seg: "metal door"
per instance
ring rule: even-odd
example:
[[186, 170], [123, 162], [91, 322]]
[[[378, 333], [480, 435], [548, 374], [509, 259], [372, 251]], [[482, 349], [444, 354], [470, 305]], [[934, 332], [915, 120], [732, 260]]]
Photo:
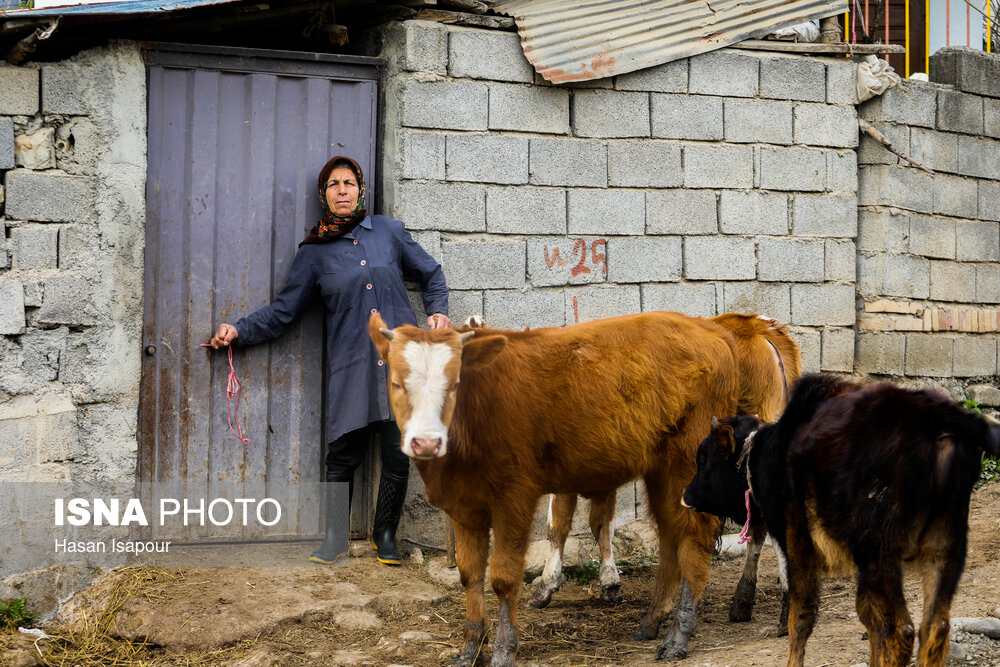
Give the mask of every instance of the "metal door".
[[[226, 418], [229, 365], [226, 353], [202, 347], [220, 322], [232, 322], [268, 303], [283, 285], [298, 243], [320, 215], [315, 183], [319, 169], [332, 154], [354, 156], [364, 171], [371, 201], [376, 175], [378, 94], [382, 60], [331, 55], [156, 44], [148, 48], [148, 156], [145, 302], [138, 472], [142, 499], [157, 508], [159, 498], [275, 498], [293, 514], [282, 523], [282, 535], [267, 532], [266, 538], [319, 533], [319, 485], [323, 438], [323, 323], [320, 303], [275, 342], [234, 352], [233, 360], [244, 391], [238, 406], [238, 422], [249, 442], [246, 446], [230, 433]], [[153, 525], [149, 537], [183, 540], [196, 538], [257, 539], [265, 537], [263, 529], [235, 523], [166, 529]]]

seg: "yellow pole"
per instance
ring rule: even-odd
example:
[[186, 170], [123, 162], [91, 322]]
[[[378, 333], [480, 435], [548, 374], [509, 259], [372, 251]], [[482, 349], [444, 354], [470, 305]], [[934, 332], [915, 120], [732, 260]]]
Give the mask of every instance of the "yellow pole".
[[924, 17], [925, 31], [925, 73], [929, 74], [930, 29], [930, 0], [925, 0], [925, 13]]
[[986, 0], [986, 15], [987, 19], [986, 24], [987, 33], [986, 40], [986, 50], [988, 53], [992, 53], [991, 47], [992, 45], [991, 40], [992, 32], [991, 9], [991, 4], [990, 0]]
[[905, 58], [905, 73], [906, 77], [910, 77], [910, 23], [909, 0], [904, 0], [905, 12], [905, 47], [906, 51]]

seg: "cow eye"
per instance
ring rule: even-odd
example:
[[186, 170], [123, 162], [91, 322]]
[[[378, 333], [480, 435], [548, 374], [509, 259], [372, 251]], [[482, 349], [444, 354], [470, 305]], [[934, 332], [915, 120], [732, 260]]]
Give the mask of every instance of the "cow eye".
[[395, 381], [391, 381], [391, 386], [395, 389], [399, 390], [403, 390], [403, 386], [399, 383]]

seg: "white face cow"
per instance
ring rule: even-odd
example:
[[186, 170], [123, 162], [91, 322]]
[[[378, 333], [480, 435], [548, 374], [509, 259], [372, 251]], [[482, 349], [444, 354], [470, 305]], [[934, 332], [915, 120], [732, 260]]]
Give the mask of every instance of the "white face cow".
[[489, 364], [506, 344], [504, 336], [493, 336], [472, 340], [475, 331], [460, 333], [454, 330], [423, 330], [408, 325], [389, 331], [378, 313], [370, 318], [369, 333], [380, 355], [389, 365], [389, 402], [403, 437], [402, 450], [409, 457], [419, 459], [442, 457], [447, 453], [448, 429], [453, 419], [461, 371], [475, 366]]

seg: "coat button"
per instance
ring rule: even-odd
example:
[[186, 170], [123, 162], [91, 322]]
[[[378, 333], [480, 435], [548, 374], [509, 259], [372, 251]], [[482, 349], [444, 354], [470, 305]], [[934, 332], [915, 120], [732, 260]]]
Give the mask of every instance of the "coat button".
[[384, 365], [384, 361], [383, 360], [379, 360], [378, 362], [378, 366], [380, 366], [380, 367]]
[[377, 313], [377, 309], [373, 308], [371, 310], [371, 314], [375, 314]]
[[354, 245], [358, 245], [358, 241], [356, 238], [353, 242]]
[[371, 290], [373, 287], [374, 286], [370, 283], [369, 282], [366, 286], [366, 289]]
[[366, 260], [361, 260], [360, 264], [361, 266], [365, 266], [366, 264]]

